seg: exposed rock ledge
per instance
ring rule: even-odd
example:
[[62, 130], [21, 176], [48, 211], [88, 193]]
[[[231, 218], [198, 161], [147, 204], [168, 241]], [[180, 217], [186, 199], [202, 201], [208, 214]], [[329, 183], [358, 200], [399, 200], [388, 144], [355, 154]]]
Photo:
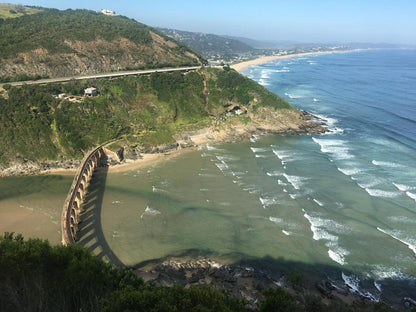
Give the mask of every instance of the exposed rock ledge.
[[354, 303], [365, 304], [373, 304], [369, 299], [350, 292], [350, 290], [345, 286], [336, 285], [326, 279], [316, 281], [308, 280], [308, 277], [298, 272], [283, 272], [270, 274], [265, 271], [250, 266], [236, 265], [227, 265], [216, 262], [204, 257], [198, 257], [200, 258], [188, 260], [180, 258], [169, 258], [161, 262], [156, 261], [148, 263], [138, 268], [135, 273], [146, 281], [150, 281], [162, 286], [172, 286], [175, 284], [180, 284], [187, 288], [190, 287], [200, 287], [208, 285], [218, 289], [227, 291], [231, 297], [245, 300], [248, 302], [247, 307], [255, 309], [263, 298], [262, 291], [268, 288], [282, 287], [289, 293], [293, 295], [298, 302], [304, 303], [307, 296], [313, 295], [321, 298], [325, 303], [334, 302], [338, 302], [345, 305], [350, 305]]

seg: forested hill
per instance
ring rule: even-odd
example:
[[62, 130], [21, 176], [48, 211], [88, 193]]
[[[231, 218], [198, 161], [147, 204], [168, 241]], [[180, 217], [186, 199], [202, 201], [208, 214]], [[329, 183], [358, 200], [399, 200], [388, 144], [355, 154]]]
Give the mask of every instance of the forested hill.
[[0, 79], [4, 81], [30, 77], [62, 77], [76, 75], [94, 74], [98, 73], [129, 69], [137, 69], [200, 65], [204, 63], [204, 59], [185, 45], [170, 38], [155, 29], [123, 16], [109, 16], [89, 10], [71, 10], [41, 9], [37, 14], [25, 14], [19, 17], [11, 18], [0, 18]]
[[254, 50], [253, 47], [239, 40], [231, 38], [218, 35], [183, 31], [173, 29], [161, 28], [157, 28], [162, 32], [178, 41], [182, 42], [204, 56], [208, 58], [216, 54], [233, 54], [244, 53], [249, 52]]

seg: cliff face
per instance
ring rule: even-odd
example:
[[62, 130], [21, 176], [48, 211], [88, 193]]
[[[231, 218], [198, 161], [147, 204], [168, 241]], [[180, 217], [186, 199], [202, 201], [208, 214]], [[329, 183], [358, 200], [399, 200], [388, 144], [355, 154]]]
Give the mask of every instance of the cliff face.
[[13, 19], [7, 19], [0, 23], [0, 43], [5, 48], [0, 53], [0, 76], [3, 80], [7, 77], [15, 77], [20, 75], [37, 76], [62, 77], [77, 75], [85, 75], [129, 69], [159, 68], [169, 66], [188, 66], [201, 65], [204, 61], [201, 57], [185, 46], [149, 27], [124, 17], [116, 16], [112, 17], [85, 10], [68, 11], [46, 10], [45, 12]]

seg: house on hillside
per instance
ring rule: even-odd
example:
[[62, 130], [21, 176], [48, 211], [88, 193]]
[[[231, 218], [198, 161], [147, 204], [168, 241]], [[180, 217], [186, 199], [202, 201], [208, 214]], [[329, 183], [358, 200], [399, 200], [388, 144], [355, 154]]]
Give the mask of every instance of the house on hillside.
[[97, 95], [97, 91], [96, 88], [90, 87], [91, 88], [86, 88], [84, 91], [84, 96], [90, 96], [92, 97]]
[[106, 9], [101, 9], [100, 12], [101, 13], [105, 15], [112, 16], [117, 16], [117, 13], [116, 15], [115, 11], [110, 10]]

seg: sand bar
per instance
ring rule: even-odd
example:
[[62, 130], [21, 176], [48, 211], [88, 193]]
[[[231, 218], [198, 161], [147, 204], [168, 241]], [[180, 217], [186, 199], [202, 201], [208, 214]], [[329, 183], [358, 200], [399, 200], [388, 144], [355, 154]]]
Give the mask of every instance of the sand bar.
[[298, 53], [283, 55], [261, 56], [255, 59], [234, 64], [230, 66], [232, 68], [238, 72], [240, 72], [244, 69], [250, 66], [264, 64], [275, 60], [292, 58], [293, 57], [306, 56], [311, 55], [328, 54], [345, 52], [349, 52], [358, 51], [358, 49], [353, 49], [355, 50], [347, 50], [331, 51], [309, 52], [302, 53]]

